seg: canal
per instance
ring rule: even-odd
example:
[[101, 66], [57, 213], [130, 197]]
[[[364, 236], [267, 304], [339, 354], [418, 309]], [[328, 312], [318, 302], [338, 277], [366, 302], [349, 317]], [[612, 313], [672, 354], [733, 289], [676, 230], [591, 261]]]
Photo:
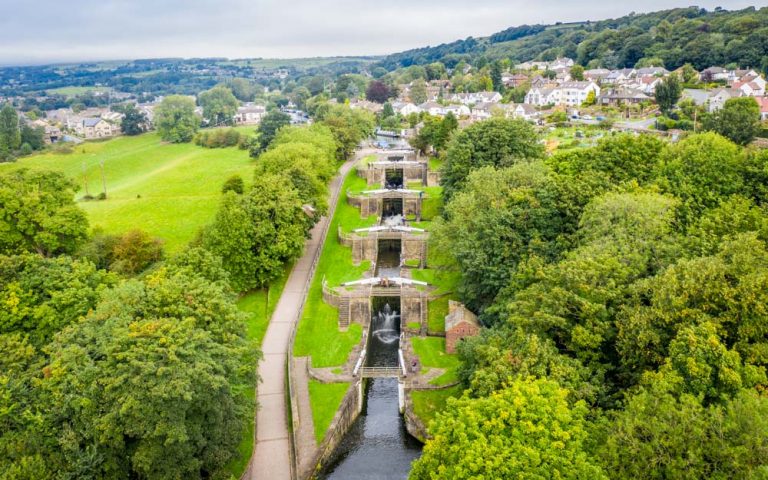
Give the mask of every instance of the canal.
[[[362, 413], [352, 425], [330, 459], [319, 478], [333, 480], [373, 480], [406, 479], [411, 467], [411, 462], [420, 456], [422, 445], [407, 433], [404, 421], [399, 412], [398, 395], [398, 380], [394, 378], [375, 378], [369, 380], [366, 386], [366, 398]], [[372, 304], [371, 332], [368, 345], [367, 366], [397, 366], [400, 332], [399, 297], [373, 297]]]

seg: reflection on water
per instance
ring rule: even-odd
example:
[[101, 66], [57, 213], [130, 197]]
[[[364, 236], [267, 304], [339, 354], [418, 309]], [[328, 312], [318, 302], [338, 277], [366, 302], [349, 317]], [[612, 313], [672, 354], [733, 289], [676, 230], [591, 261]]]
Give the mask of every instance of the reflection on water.
[[[406, 479], [411, 467], [411, 462], [420, 456], [422, 445], [407, 433], [403, 419], [399, 412], [397, 378], [378, 378], [369, 380], [364, 410], [352, 426], [333, 454], [319, 478], [333, 480], [377, 480]], [[391, 305], [399, 305], [399, 298], [376, 298], [374, 304], [376, 310], [372, 318], [367, 360], [367, 366], [398, 366], [399, 330], [400, 315]]]
[[406, 479], [410, 470], [412, 461], [419, 457], [421, 450], [421, 444], [407, 433], [403, 420], [398, 411], [397, 379], [381, 378], [370, 380], [367, 396], [367, 405], [360, 417], [356, 420], [334, 453], [327, 470], [320, 478], [336, 480], [373, 480]]
[[396, 278], [400, 276], [401, 252], [401, 244], [400, 240], [379, 240], [375, 276], [383, 278]]

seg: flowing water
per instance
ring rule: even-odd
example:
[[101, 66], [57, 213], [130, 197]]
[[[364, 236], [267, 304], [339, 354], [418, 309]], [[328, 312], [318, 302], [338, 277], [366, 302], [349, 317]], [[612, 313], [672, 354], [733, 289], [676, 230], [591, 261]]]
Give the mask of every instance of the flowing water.
[[378, 249], [375, 276], [383, 278], [395, 278], [400, 276], [401, 254], [401, 240], [378, 240]]
[[[319, 478], [333, 480], [375, 480], [406, 479], [410, 470], [411, 462], [420, 456], [422, 445], [407, 433], [402, 417], [399, 412], [397, 378], [379, 378], [369, 380], [364, 409], [334, 452]], [[367, 359], [367, 366], [398, 366], [399, 330], [400, 314], [390, 306], [399, 304], [399, 299], [377, 299], [373, 302], [376, 310], [372, 317]]]

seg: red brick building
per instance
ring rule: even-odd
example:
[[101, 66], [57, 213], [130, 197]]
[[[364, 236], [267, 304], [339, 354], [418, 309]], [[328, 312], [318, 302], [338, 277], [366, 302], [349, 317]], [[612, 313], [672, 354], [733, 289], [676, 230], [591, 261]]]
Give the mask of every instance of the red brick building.
[[445, 319], [446, 345], [446, 353], [451, 354], [455, 353], [458, 342], [466, 337], [475, 336], [479, 333], [480, 325], [475, 314], [465, 308], [463, 304], [451, 300], [449, 303], [449, 312]]

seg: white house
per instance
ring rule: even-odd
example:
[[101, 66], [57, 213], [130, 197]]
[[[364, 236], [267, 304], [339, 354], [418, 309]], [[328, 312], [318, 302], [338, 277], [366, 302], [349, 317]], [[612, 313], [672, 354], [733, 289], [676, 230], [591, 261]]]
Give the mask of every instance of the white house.
[[246, 105], [240, 106], [234, 116], [234, 122], [239, 125], [249, 125], [258, 124], [266, 113], [266, 109], [264, 106], [251, 103], [247, 103]]
[[421, 109], [417, 106], [410, 102], [392, 102], [391, 105], [394, 111], [399, 114], [403, 116], [407, 116], [413, 113], [420, 113]]
[[76, 133], [87, 139], [110, 137], [117, 133], [117, 128], [105, 120], [100, 118], [83, 118], [75, 127]]
[[559, 104], [559, 91], [553, 87], [532, 87], [526, 95], [524, 103], [539, 106]]
[[[586, 101], [590, 93], [593, 92], [596, 99], [600, 94], [600, 87], [592, 81], [576, 81], [572, 82], [566, 82], [560, 85], [556, 90], [559, 90], [560, 94], [559, 102], [555, 103], [559, 105], [574, 106], [580, 106]], [[527, 103], [534, 103], [532, 102], [526, 102]]]
[[455, 93], [448, 99], [453, 102], [457, 102], [466, 105], [485, 103], [493, 103], [502, 101], [502, 96], [500, 93], [492, 91], [483, 91], [485, 92], [463, 93]]
[[453, 113], [454, 116], [458, 117], [469, 116], [471, 112], [467, 105], [459, 104], [451, 104], [444, 107], [445, 114], [449, 113]]
[[538, 117], [539, 113], [534, 106], [526, 103], [519, 104], [515, 104], [508, 110], [508, 114], [511, 114], [512, 117], [527, 120], [532, 120]]

